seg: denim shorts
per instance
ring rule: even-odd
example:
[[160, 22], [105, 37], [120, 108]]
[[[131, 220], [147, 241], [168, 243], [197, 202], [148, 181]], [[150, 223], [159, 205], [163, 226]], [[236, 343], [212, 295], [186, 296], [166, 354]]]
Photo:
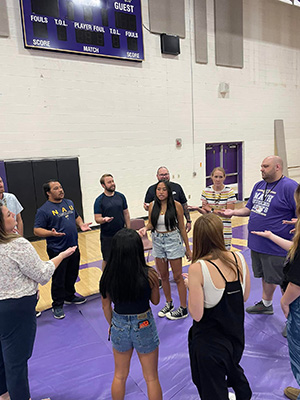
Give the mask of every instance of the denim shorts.
[[138, 353], [147, 354], [153, 352], [159, 345], [159, 340], [156, 325], [150, 308], [149, 310], [144, 313], [131, 315], [117, 314], [114, 310], [112, 314], [111, 337], [113, 348], [119, 352], [125, 352], [133, 348], [135, 348]]
[[153, 257], [163, 259], [170, 259], [168, 260], [176, 259], [184, 257], [185, 253], [185, 249], [183, 245], [182, 238], [180, 234], [179, 230], [173, 230], [175, 231], [164, 233], [160, 233], [156, 231], [152, 232], [153, 251], [152, 252]]

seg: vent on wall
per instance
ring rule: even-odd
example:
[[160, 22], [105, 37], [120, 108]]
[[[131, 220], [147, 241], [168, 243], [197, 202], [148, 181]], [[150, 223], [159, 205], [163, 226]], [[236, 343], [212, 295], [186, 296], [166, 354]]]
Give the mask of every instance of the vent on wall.
[[161, 53], [166, 54], [176, 55], [180, 54], [180, 46], [179, 37], [177, 36], [169, 35], [165, 34], [161, 34]]

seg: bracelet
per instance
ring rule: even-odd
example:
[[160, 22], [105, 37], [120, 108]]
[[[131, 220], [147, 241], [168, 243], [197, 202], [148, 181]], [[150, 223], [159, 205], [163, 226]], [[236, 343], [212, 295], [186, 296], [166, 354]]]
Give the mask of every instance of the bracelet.
[[187, 220], [187, 223], [192, 223], [192, 221], [191, 220]]

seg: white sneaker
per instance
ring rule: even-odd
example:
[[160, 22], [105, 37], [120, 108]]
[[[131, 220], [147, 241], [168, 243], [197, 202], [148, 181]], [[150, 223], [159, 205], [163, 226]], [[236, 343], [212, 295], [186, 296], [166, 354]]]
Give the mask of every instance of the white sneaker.
[[228, 392], [228, 396], [229, 400], [236, 400], [236, 397], [234, 393], [230, 392]]

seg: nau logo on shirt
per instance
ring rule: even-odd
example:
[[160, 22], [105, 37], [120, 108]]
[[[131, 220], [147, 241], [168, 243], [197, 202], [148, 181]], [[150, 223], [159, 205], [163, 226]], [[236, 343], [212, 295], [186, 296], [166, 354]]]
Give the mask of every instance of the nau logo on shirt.
[[60, 217], [65, 216], [65, 218], [69, 218], [69, 214], [72, 214], [74, 209], [75, 208], [71, 205], [68, 206], [69, 210], [68, 210], [64, 207], [62, 207], [60, 214], [57, 209], [53, 210], [52, 209], [52, 214], [55, 216], [56, 215]]

